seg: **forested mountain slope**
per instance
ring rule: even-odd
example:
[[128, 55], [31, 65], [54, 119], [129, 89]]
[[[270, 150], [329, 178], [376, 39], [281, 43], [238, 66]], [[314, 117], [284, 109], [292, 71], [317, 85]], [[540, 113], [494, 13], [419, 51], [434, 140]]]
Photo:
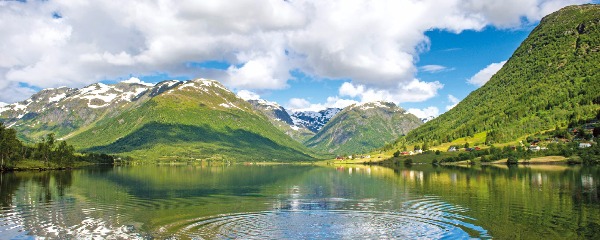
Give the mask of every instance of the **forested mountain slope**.
[[471, 136], [477, 133], [486, 132], [486, 143], [506, 142], [525, 135], [557, 127], [565, 127], [594, 117], [598, 114], [600, 107], [600, 5], [583, 5], [566, 7], [543, 18], [540, 23], [531, 33], [502, 68], [483, 86], [470, 94], [453, 109], [410, 132], [406, 137], [406, 141], [416, 143], [429, 142], [435, 144], [451, 141], [460, 137]]

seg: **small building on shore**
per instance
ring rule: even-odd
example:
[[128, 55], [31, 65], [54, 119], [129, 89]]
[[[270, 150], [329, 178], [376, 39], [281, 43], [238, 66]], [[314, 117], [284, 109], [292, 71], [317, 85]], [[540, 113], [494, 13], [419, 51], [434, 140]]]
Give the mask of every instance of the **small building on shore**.
[[591, 143], [580, 143], [579, 146], [579, 148], [587, 148], [592, 146]]

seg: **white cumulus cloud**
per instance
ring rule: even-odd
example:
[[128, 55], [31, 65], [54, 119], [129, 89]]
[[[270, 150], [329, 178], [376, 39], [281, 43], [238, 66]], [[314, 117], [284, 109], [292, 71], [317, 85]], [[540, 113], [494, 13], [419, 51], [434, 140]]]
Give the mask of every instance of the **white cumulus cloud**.
[[349, 99], [344, 99], [337, 97], [328, 97], [325, 103], [313, 103], [303, 98], [294, 98], [290, 99], [285, 108], [291, 111], [318, 111], [323, 110], [329, 108], [338, 108], [342, 109], [353, 104], [359, 103], [357, 101]]
[[[480, 30], [489, 25], [506, 28], [518, 27], [538, 20], [543, 16], [566, 5], [585, 3], [591, 0], [453, 0], [449, 1], [427, 0], [418, 1], [408, 0], [332, 0], [328, 1], [308, 0], [245, 0], [231, 1], [209, 0], [202, 1], [182, 0], [78, 1], [54, 0], [50, 1], [0, 1], [0, 77], [0, 94], [0, 101], [10, 102], [28, 97], [29, 90], [18, 89], [27, 86], [38, 88], [63, 86], [78, 87], [106, 79], [120, 79], [126, 76], [141, 76], [162, 73], [173, 76], [207, 77], [219, 79], [231, 87], [245, 89], [280, 89], [288, 87], [289, 72], [298, 70], [316, 78], [333, 79], [349, 79], [354, 87], [365, 86], [361, 97], [368, 98], [370, 94], [382, 94], [399, 101], [412, 101], [416, 99], [427, 99], [436, 83], [415, 80], [416, 62], [420, 53], [427, 50], [430, 43], [424, 32], [434, 29], [456, 32], [467, 30]], [[230, 65], [224, 69], [207, 69], [193, 66], [206, 61], [221, 61]]]
[[431, 107], [424, 108], [424, 109], [410, 108], [406, 111], [413, 114], [419, 118], [424, 119], [428, 119], [432, 117], [435, 117], [439, 116], [440, 112], [438, 108], [433, 106], [429, 106]]
[[344, 97], [359, 98], [361, 102], [386, 101], [398, 103], [407, 102], [421, 102], [436, 96], [439, 89], [443, 88], [443, 84], [436, 81], [434, 82], [428, 82], [420, 81], [417, 79], [413, 79], [412, 81], [399, 84], [397, 86], [386, 89], [382, 89], [374, 88], [359, 84], [355, 84], [348, 82], [343, 83], [339, 90], [340, 96]]
[[248, 101], [249, 100], [259, 100], [261, 99], [259, 94], [255, 93], [251, 91], [245, 90], [240, 90], [237, 92], [237, 96], [238, 96], [244, 100]]
[[468, 80], [467, 82], [473, 85], [480, 86], [482, 86], [490, 80], [493, 75], [501, 69], [506, 62], [507, 61], [503, 61], [498, 63], [493, 63], [481, 70]]
[[451, 104], [446, 106], [446, 110], [449, 110], [455, 107], [460, 101], [459, 99], [452, 95], [448, 95], [448, 100], [450, 103]]

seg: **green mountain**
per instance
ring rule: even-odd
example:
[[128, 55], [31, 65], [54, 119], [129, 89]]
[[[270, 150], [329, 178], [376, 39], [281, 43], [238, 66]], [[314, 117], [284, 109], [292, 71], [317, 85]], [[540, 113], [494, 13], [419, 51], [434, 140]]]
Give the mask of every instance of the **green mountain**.
[[311, 158], [306, 152], [306, 148], [278, 130], [262, 115], [254, 111], [251, 105], [231, 92], [216, 81], [208, 80], [193, 80], [188, 81], [150, 99], [140, 106], [136, 108], [104, 121], [96, 126], [69, 139], [76, 147], [83, 148], [93, 152], [124, 153], [151, 158], [188, 158], [192, 159], [219, 158], [247, 160], [306, 160]]
[[483, 86], [470, 94], [450, 111], [412, 131], [406, 137], [406, 141], [414, 143], [429, 142], [433, 144], [448, 142], [461, 137], [472, 136], [477, 133], [486, 133], [486, 143], [508, 142], [529, 134], [558, 127], [563, 128], [594, 117], [599, 113], [600, 105], [600, 5], [583, 5], [566, 7], [543, 18], [540, 23], [520, 46], [502, 68]]
[[199, 79], [184, 82], [176, 81], [167, 81], [151, 86], [127, 83], [121, 83], [113, 85], [95, 84], [82, 89], [70, 89], [66, 92], [48, 94], [53, 90], [39, 92], [45, 97], [33, 97], [21, 103], [13, 104], [0, 109], [3, 122], [25, 132], [23, 138], [34, 138], [40, 129], [49, 132], [54, 132], [81, 151], [128, 155], [141, 160], [174, 159], [184, 160], [201, 159], [224, 159], [245, 161], [306, 160], [312, 159], [308, 149], [273, 126], [265, 116], [254, 110], [250, 104], [237, 96], [216, 81]]
[[321, 152], [340, 154], [346, 154], [363, 153], [390, 142], [407, 133], [411, 130], [421, 125], [422, 121], [412, 114], [408, 113], [403, 109], [393, 103], [385, 102], [373, 102], [367, 103], [351, 105], [335, 115], [317, 134], [306, 142], [307, 146]]

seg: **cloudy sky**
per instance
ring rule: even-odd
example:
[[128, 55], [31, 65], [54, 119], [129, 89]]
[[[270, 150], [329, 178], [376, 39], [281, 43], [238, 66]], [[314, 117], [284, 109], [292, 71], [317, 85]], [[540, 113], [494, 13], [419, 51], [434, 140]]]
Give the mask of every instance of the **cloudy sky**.
[[112, 83], [136, 77], [150, 83], [168, 79], [213, 78], [247, 98], [260, 97], [294, 109], [315, 109], [327, 107], [343, 107], [351, 103], [380, 100], [392, 101], [420, 116], [438, 115], [453, 107], [470, 92], [481, 86], [499, 69], [542, 17], [567, 5], [589, 3], [593, 0], [383, 0], [376, 1], [346, 0], [240, 0], [230, 1], [156, 0], [100, 1], [74, 0], [20, 1], [0, 0], [0, 102], [10, 103], [23, 100], [40, 89], [59, 86], [80, 87], [97, 82]]

